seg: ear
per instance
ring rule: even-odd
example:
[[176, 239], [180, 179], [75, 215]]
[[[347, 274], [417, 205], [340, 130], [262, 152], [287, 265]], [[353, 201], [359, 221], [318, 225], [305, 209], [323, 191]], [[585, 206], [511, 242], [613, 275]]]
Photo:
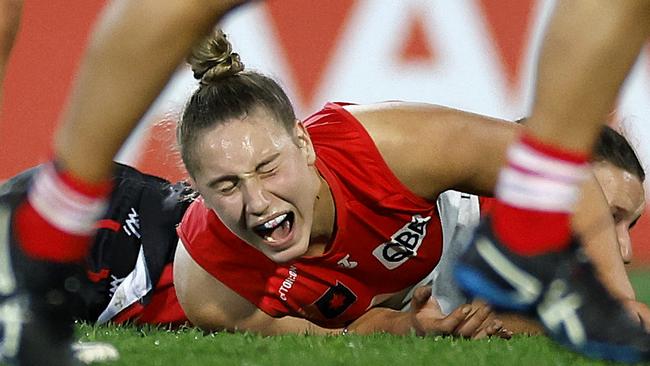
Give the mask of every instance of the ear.
[[186, 181], [190, 186], [191, 189], [198, 192], [198, 188], [195, 180], [190, 176], [188, 176], [186, 180]]
[[188, 185], [189, 184], [190, 189], [197, 193], [197, 197], [201, 196], [201, 194], [198, 186], [195, 180], [190, 176], [188, 176], [185, 181]]
[[301, 149], [304, 154], [306, 154], [308, 164], [311, 165], [315, 164], [316, 156], [315, 151], [308, 132], [304, 126], [302, 122], [297, 120], [294, 129], [294, 134], [296, 141], [297, 146]]

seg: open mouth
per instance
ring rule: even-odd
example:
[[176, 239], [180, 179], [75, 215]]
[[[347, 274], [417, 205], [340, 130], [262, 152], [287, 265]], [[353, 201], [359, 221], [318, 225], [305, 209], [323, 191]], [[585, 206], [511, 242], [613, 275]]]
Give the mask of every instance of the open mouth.
[[253, 227], [253, 231], [267, 242], [274, 243], [281, 242], [289, 236], [293, 227], [295, 216], [294, 212], [287, 212], [287, 213], [280, 215], [261, 224]]

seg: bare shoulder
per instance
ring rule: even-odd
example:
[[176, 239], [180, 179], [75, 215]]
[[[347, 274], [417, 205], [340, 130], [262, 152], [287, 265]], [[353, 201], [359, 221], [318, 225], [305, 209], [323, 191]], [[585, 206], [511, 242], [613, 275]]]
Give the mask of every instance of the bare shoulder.
[[[424, 103], [388, 102], [368, 105], [353, 105], [345, 107], [365, 128], [374, 141], [386, 162], [400, 180], [415, 193], [427, 199], [433, 199], [441, 192], [447, 189], [457, 189], [480, 193], [490, 192], [492, 176], [497, 170], [502, 161], [500, 157], [514, 135], [515, 128], [512, 123], [493, 118], [451, 108]], [[487, 173], [483, 179], [473, 179], [477, 173]]]
[[212, 330], [233, 329], [241, 322], [249, 318], [258, 311], [256, 307], [215, 278], [196, 263], [179, 240], [174, 260], [174, 283], [179, 303], [192, 323], [204, 329]]
[[[409, 145], [416, 141], [429, 141], [451, 136], [456, 137], [461, 134], [472, 133], [494, 132], [504, 126], [505, 121], [478, 114], [447, 107], [432, 104], [405, 102], [386, 102], [374, 104], [345, 106], [345, 109], [358, 119], [367, 130], [377, 145], [381, 148], [383, 144], [390, 141], [394, 144], [404, 143]], [[506, 129], [510, 129], [509, 125]]]

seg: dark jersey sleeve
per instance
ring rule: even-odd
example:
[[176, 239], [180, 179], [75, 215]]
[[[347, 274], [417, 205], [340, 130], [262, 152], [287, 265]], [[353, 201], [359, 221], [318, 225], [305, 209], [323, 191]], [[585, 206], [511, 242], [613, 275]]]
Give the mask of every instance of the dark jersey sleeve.
[[[79, 296], [75, 299], [73, 312], [77, 318], [92, 322], [97, 321], [99, 315], [103, 313], [111, 301], [115, 291], [136, 267], [147, 272], [145, 277], [152, 289], [136, 299], [144, 306], [148, 303], [166, 265], [172, 262], [178, 238], [175, 230], [189, 204], [192, 193], [188, 186], [183, 183], [172, 184], [167, 180], [146, 174], [126, 165], [115, 163], [114, 178], [115, 185], [110, 197], [107, 212], [97, 224], [98, 230], [84, 267], [88, 280], [78, 292]], [[15, 176], [0, 185], [0, 196], [16, 201], [24, 198], [33, 177], [40, 167], [36, 166]], [[132, 282], [131, 286], [142, 288], [142, 283]], [[129, 289], [129, 293], [139, 292]]]
[[[148, 280], [155, 287], [166, 264], [172, 263], [178, 239], [175, 229], [188, 205], [191, 191], [184, 182], [173, 184], [161, 178], [142, 173], [131, 167], [117, 163], [114, 178], [115, 185], [106, 215], [98, 223], [98, 231], [87, 262], [87, 274], [91, 284], [90, 291], [84, 295], [88, 313], [81, 317], [93, 322], [104, 310], [117, 288], [136, 266], [146, 268]], [[148, 303], [153, 291], [149, 292], [139, 300], [144, 306]], [[144, 263], [137, 263], [141, 249], [144, 255]]]

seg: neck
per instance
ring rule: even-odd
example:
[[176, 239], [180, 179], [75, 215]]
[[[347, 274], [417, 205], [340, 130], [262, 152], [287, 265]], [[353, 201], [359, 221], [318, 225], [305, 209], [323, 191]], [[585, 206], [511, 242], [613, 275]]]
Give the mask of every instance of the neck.
[[328, 184], [318, 172], [316, 171], [318, 177], [319, 187], [314, 206], [314, 213], [309, 248], [306, 255], [311, 256], [320, 255], [324, 253], [329, 243], [333, 238], [336, 212], [333, 198]]

